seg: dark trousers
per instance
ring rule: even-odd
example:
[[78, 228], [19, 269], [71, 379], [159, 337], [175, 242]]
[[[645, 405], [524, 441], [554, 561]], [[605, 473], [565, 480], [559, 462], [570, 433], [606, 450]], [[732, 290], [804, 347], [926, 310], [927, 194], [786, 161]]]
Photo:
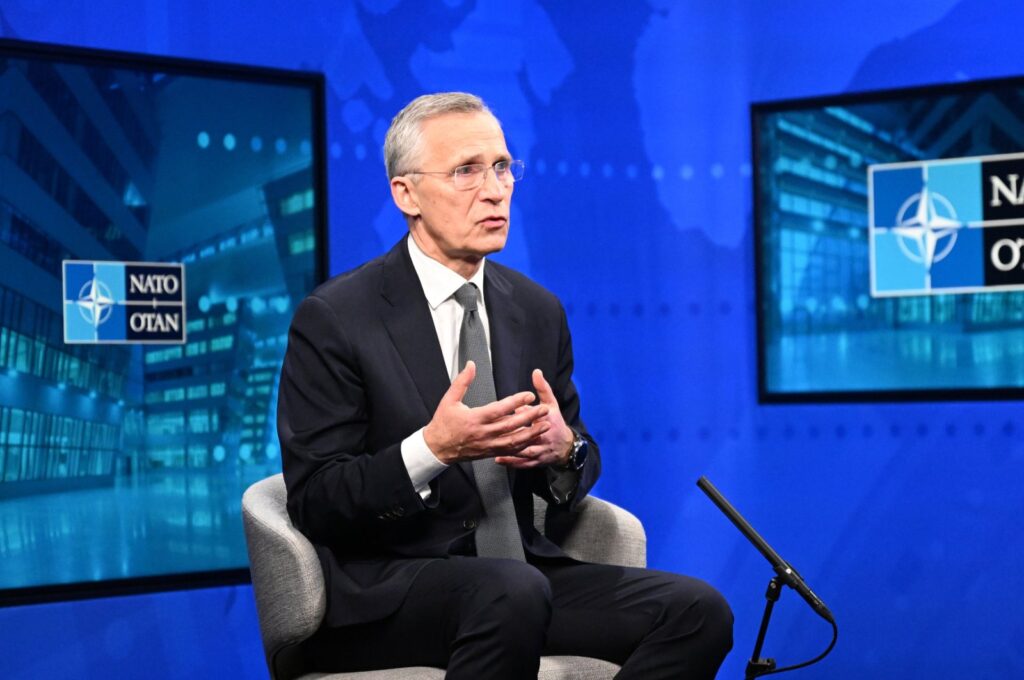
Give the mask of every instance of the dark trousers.
[[623, 666], [617, 679], [712, 679], [732, 645], [732, 614], [721, 594], [700, 580], [665, 572], [561, 560], [528, 564], [511, 560], [470, 557], [453, 557], [431, 563], [419, 573], [401, 609], [383, 620], [335, 629], [323, 628], [309, 642], [310, 659], [319, 671], [356, 671], [411, 666], [447, 667], [446, 679], [536, 679], [541, 654], [586, 656], [608, 660]]

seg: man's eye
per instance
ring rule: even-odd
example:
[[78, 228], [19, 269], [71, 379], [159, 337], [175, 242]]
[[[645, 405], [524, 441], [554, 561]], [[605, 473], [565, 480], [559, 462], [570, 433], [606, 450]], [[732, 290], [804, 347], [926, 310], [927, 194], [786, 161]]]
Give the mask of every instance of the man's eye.
[[493, 168], [496, 172], [501, 173], [507, 171], [510, 165], [510, 161], [499, 161], [494, 164]]
[[478, 164], [472, 164], [457, 167], [454, 171], [454, 174], [458, 176], [471, 176], [477, 174], [482, 171], [482, 166]]

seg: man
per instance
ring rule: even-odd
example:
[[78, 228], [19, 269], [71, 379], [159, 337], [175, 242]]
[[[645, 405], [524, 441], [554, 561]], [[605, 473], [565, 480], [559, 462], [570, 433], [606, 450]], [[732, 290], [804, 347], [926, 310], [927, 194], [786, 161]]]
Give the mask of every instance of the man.
[[449, 678], [535, 678], [542, 653], [605, 658], [622, 665], [621, 678], [712, 678], [731, 645], [732, 614], [719, 594], [701, 581], [659, 572], [572, 561], [533, 528], [532, 494], [537, 493], [553, 505], [554, 523], [571, 521], [571, 512], [596, 481], [600, 470], [599, 450], [581, 420], [578, 396], [571, 379], [573, 359], [566, 317], [556, 297], [527, 278], [485, 258], [505, 246], [514, 181], [522, 177], [522, 164], [510, 157], [499, 122], [478, 97], [457, 92], [418, 97], [394, 118], [383, 147], [393, 200], [408, 220], [409, 234], [383, 256], [320, 286], [296, 310], [281, 378], [278, 421], [291, 520], [317, 547], [329, 596], [325, 621], [306, 649], [318, 669], [351, 671], [404, 666], [445, 666]]

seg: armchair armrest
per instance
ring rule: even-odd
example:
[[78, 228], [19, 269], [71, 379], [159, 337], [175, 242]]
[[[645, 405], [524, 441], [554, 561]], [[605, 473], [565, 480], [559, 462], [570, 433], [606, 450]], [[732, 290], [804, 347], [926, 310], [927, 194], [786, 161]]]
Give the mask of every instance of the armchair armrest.
[[[551, 536], [569, 556], [582, 561], [637, 567], [646, 567], [646, 535], [642, 523], [632, 513], [605, 500], [592, 496], [587, 496], [579, 504], [574, 514], [574, 522], [572, 528], [564, 538], [558, 540]], [[534, 524], [544, 534], [548, 505], [542, 498], [534, 497]]]

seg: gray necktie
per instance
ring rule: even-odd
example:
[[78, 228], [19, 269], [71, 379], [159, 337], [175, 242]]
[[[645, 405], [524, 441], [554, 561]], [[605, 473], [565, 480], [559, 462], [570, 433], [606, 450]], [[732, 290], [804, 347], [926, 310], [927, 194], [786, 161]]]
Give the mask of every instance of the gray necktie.
[[[476, 531], [475, 539], [478, 556], [510, 558], [526, 561], [518, 527], [506, 468], [495, 463], [491, 457], [473, 461], [472, 468], [478, 490], [482, 499], [486, 515], [481, 520]], [[466, 283], [454, 293], [455, 299], [465, 309], [460, 332], [458, 359], [458, 368], [460, 372], [469, 360], [475, 361], [476, 375], [462, 402], [469, 407], [483, 406], [496, 400], [496, 393], [485, 333], [477, 308], [478, 291], [474, 284]]]

